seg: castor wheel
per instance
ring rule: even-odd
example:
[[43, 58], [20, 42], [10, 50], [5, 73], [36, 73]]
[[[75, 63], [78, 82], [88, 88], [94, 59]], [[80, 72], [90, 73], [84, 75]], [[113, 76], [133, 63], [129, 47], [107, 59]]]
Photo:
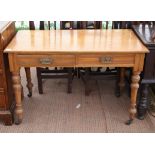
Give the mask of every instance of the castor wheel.
[[20, 125], [22, 122], [22, 120], [15, 120], [15, 124], [18, 125]]
[[17, 125], [21, 124], [22, 122], [22, 118], [19, 117], [15, 115], [14, 119], [14, 123]]
[[140, 120], [144, 120], [144, 116], [137, 115], [137, 118]]
[[29, 92], [30, 93], [26, 96], [31, 97], [32, 97], [32, 92]]
[[133, 119], [130, 119], [125, 122], [126, 125], [130, 125], [133, 121]]
[[116, 97], [120, 97], [121, 95], [119, 91], [115, 91], [115, 95]]

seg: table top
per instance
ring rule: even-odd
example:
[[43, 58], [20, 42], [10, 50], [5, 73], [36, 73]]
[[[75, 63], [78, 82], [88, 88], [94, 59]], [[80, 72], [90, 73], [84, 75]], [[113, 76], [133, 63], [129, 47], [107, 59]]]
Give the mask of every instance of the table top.
[[9, 44], [4, 51], [6, 53], [30, 53], [39, 54], [44, 52], [49, 53], [53, 52], [62, 53], [103, 53], [108, 52], [117, 53], [128, 53], [126, 52], [135, 53], [146, 53], [149, 51], [148, 50], [141, 42], [137, 37], [132, 30], [127, 29], [113, 30], [109, 29], [111, 30], [23, 30], [19, 31]]
[[147, 46], [154, 46], [155, 48], [155, 42], [152, 38], [152, 36], [155, 31], [155, 27], [147, 25], [144, 26], [140, 25], [134, 25], [132, 26], [134, 31], [143, 43]]

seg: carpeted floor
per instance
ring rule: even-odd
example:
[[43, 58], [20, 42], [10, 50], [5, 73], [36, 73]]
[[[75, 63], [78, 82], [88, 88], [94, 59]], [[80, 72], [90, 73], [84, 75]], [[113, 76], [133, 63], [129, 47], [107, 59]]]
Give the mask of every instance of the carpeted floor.
[[24, 95], [25, 97], [23, 101], [24, 111], [24, 116], [23, 123], [19, 125], [5, 126], [0, 121], [0, 133], [6, 132], [27, 133], [42, 132], [40, 133], [51, 132], [79, 132], [85, 133], [90, 132], [96, 133], [103, 132], [150, 132], [155, 132], [155, 118], [149, 115], [147, 115], [145, 120], [140, 121], [136, 118], [132, 125], [128, 126], [123, 123], [128, 119], [128, 109], [130, 101], [128, 97], [125, 92], [120, 98], [115, 98], [114, 92], [115, 80], [104, 81], [106, 80], [95, 81], [91, 81], [92, 92], [90, 96], [85, 96], [84, 89], [84, 85], [80, 79], [74, 79], [73, 84], [73, 94], [67, 94], [67, 81], [64, 79], [54, 80], [56, 79], [48, 80], [44, 80], [44, 94], [39, 96], [37, 86], [37, 81], [35, 69], [31, 70], [32, 75], [32, 79], [34, 84], [33, 91], [33, 97], [28, 99], [27, 94], [25, 75], [23, 69], [21, 72], [22, 79], [22, 83], [24, 87]]

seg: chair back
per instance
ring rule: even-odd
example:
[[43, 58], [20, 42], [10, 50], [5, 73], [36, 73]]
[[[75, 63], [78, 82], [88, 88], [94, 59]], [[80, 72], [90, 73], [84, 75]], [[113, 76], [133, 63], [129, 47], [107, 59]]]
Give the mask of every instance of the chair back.
[[[36, 29], [34, 21], [29, 21], [29, 29], [31, 30], [35, 30]], [[45, 21], [40, 21], [39, 24], [39, 29], [41, 30], [45, 30]], [[50, 31], [50, 26], [51, 22], [49, 20], [48, 22], [48, 28]], [[54, 29], [56, 29], [56, 21], [54, 21]]]

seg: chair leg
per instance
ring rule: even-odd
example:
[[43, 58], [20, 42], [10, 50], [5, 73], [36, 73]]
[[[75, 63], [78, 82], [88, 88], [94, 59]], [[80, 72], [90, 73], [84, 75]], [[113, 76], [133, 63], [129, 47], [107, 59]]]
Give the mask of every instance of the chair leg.
[[120, 69], [120, 80], [119, 85], [120, 89], [120, 93], [122, 93], [125, 86], [125, 68], [123, 67], [121, 68]]
[[91, 91], [89, 86], [90, 74], [89, 76], [91, 68], [86, 68], [85, 75], [85, 95], [88, 96], [89, 96], [89, 95]]
[[72, 81], [73, 80], [72, 73], [72, 68], [68, 68], [68, 93], [72, 93]]
[[120, 97], [122, 93], [125, 86], [125, 68], [121, 67], [123, 68], [119, 68], [119, 72], [118, 70], [119, 76], [116, 82], [116, 88], [115, 93], [116, 97]]
[[125, 68], [117, 68], [117, 78], [116, 82], [115, 95], [116, 97], [120, 97], [122, 93], [125, 86]]
[[120, 89], [119, 85], [120, 79], [120, 68], [117, 68], [117, 76], [115, 86], [115, 95], [116, 97], [120, 97], [121, 93], [120, 95]]
[[37, 74], [38, 84], [38, 88], [39, 94], [43, 94], [43, 88], [41, 74], [41, 68], [37, 67], [36, 70], [37, 70]]

